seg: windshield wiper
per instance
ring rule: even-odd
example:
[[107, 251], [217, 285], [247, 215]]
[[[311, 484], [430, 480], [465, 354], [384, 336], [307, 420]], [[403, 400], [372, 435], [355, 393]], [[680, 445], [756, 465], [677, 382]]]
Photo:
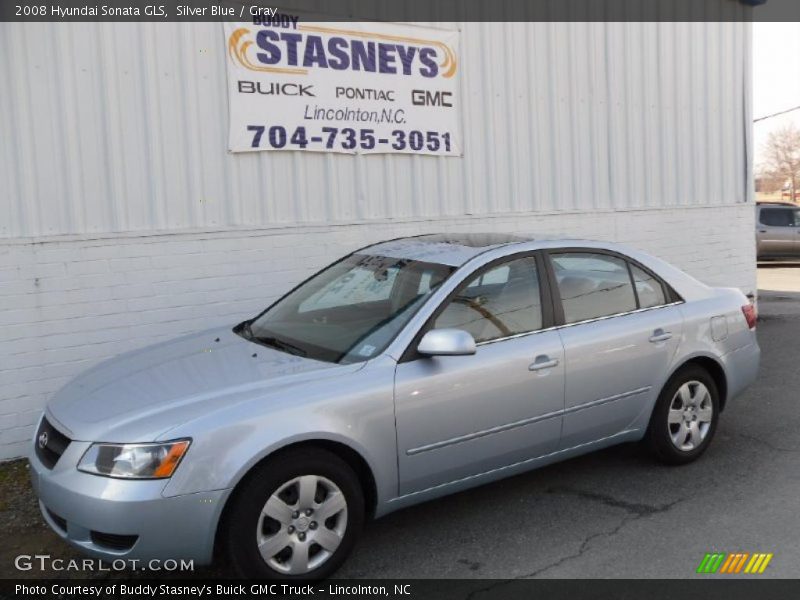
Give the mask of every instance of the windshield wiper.
[[250, 339], [255, 342], [269, 347], [273, 347], [291, 354], [304, 357], [308, 354], [304, 349], [272, 336], [257, 336], [253, 335], [251, 330], [248, 330]]
[[238, 324], [235, 329], [244, 337], [249, 340], [264, 346], [275, 348], [297, 356], [307, 356], [307, 352], [303, 349], [290, 343], [273, 336], [258, 336], [253, 333], [251, 319]]

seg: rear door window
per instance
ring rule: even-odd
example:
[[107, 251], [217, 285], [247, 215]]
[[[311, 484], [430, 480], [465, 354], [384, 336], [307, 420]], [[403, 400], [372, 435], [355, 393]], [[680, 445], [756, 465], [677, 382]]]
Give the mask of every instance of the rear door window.
[[560, 297], [566, 323], [573, 323], [633, 311], [637, 308], [634, 290], [626, 261], [617, 257], [596, 253], [568, 252], [570, 253], [555, 253], [550, 255], [554, 268]]
[[797, 210], [792, 208], [762, 208], [760, 212], [760, 221], [762, 225], [777, 227], [793, 227], [797, 225]]

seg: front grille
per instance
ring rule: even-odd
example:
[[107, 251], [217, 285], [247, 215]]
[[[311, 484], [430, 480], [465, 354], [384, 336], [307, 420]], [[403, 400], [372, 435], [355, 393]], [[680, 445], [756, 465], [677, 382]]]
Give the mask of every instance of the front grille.
[[47, 514], [56, 525], [66, 533], [67, 531], [67, 521], [62, 517], [58, 515], [48, 508], [46, 508]]
[[46, 468], [51, 469], [55, 466], [59, 459], [70, 444], [71, 440], [52, 426], [45, 416], [42, 420], [34, 441], [36, 454], [38, 458]]
[[138, 535], [124, 535], [105, 533], [95, 531], [91, 531], [91, 539], [94, 544], [113, 550], [122, 551], [131, 549], [138, 539]]

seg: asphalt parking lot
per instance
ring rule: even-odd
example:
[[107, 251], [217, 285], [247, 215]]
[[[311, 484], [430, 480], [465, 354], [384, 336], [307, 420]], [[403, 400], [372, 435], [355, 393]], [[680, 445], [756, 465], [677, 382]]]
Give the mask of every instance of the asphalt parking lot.
[[[759, 268], [760, 291], [758, 336], [762, 349], [762, 368], [758, 382], [723, 413], [715, 441], [702, 459], [685, 467], [664, 467], [653, 462], [636, 444], [617, 447], [396, 513], [369, 525], [358, 548], [337, 576], [359, 578], [406, 577], [467, 578], [691, 578], [706, 552], [769, 552], [775, 555], [762, 577], [787, 578], [800, 575], [800, 520], [797, 510], [800, 493], [800, 412], [798, 408], [800, 381], [800, 265]], [[1, 555], [0, 577], [18, 576], [11, 563], [15, 554], [43, 552], [64, 558], [77, 555], [38, 522], [32, 494], [24, 492], [0, 506], [0, 525], [9, 536]], [[8, 485], [24, 486], [24, 478], [6, 479], [3, 497]], [[204, 568], [198, 575], [216, 574]]]

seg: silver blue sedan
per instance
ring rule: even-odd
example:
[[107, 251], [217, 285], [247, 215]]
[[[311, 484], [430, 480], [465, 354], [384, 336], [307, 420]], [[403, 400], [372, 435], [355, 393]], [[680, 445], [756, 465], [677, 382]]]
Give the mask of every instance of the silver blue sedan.
[[197, 565], [210, 562], [216, 546], [243, 575], [271, 578], [320, 578], [330, 575], [346, 558], [367, 518], [622, 442], [643, 440], [658, 460], [675, 465], [694, 461], [709, 447], [723, 411], [756, 376], [759, 360], [754, 307], [738, 289], [708, 287], [660, 259], [616, 244], [567, 239], [527, 239], [495, 234], [424, 235], [378, 243], [346, 256], [297, 286], [260, 314], [233, 327], [206, 331], [119, 356], [84, 373], [52, 397], [36, 433], [30, 460], [44, 518], [61, 537], [90, 555], [106, 559], [193, 559]]

